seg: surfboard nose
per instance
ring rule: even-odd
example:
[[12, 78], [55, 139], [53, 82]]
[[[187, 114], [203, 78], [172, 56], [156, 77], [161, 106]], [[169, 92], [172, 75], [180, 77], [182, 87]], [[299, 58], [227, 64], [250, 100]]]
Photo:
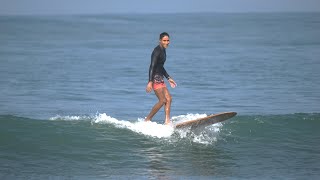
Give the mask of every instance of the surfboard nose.
[[206, 117], [197, 119], [184, 122], [177, 124], [176, 124], [175, 128], [182, 128], [191, 127], [194, 129], [207, 126], [210, 125], [220, 122], [224, 121], [233, 117], [238, 113], [235, 112], [222, 112], [224, 113], [213, 114]]

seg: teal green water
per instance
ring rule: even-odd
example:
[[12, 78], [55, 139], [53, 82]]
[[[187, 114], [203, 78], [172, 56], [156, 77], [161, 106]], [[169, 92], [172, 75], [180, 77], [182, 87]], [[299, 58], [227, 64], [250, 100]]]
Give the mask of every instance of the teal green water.
[[[94, 179], [115, 178], [153, 179], [166, 178], [170, 179], [183, 178], [261, 178], [302, 179], [306, 178], [315, 179], [319, 177], [319, 148], [320, 134], [318, 130], [320, 126], [320, 114], [291, 114], [290, 115], [244, 116], [237, 116], [229, 120], [214, 126], [219, 131], [208, 128], [200, 134], [194, 134], [188, 130], [178, 131], [174, 130], [170, 136], [158, 137], [142, 133], [129, 126], [118, 127], [122, 120], [111, 121], [104, 119], [98, 122], [99, 116], [74, 119], [65, 116], [54, 120], [37, 120], [12, 116], [0, 116], [0, 143], [1, 160], [0, 173], [2, 179], [23, 178], [31, 179], [52, 178]], [[132, 121], [130, 125], [138, 127], [139, 121]]]

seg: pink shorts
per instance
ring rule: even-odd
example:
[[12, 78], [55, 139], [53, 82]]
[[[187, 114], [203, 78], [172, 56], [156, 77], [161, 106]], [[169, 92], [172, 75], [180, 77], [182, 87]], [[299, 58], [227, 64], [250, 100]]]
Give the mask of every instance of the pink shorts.
[[163, 75], [158, 75], [157, 73], [154, 77], [153, 84], [153, 90], [159, 89], [165, 87], [166, 87], [166, 83], [165, 85], [163, 78]]
[[153, 86], [153, 90], [159, 89], [167, 86], [166, 85], [164, 82], [159, 83], [155, 83], [154, 81]]

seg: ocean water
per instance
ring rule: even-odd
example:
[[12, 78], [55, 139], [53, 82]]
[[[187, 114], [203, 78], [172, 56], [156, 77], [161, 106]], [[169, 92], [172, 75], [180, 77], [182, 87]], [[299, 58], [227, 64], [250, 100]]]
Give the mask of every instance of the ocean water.
[[[320, 13], [244, 13], [240, 14], [202, 13], [196, 14], [123, 14], [48, 16], [0, 16], [0, 179], [272, 179], [320, 179], [320, 173], [320, 83]], [[230, 120], [207, 127], [203, 132], [193, 132], [188, 129], [176, 130], [169, 126], [164, 126], [164, 113], [162, 109], [149, 124], [142, 121], [157, 100], [154, 94], [145, 93], [151, 52], [158, 42], [158, 35], [166, 30], [171, 35], [171, 43], [167, 51], [166, 69], [179, 85], [174, 89], [168, 88], [173, 98], [171, 113], [173, 124], [225, 111], [234, 111], [239, 114]]]

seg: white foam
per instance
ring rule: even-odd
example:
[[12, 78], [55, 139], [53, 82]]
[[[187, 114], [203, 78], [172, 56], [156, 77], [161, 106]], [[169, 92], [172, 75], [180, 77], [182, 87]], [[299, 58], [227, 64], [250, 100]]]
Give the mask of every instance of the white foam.
[[205, 117], [208, 115], [204, 114], [191, 114], [189, 113], [186, 115], [173, 116], [172, 119], [175, 123], [175, 124], [185, 121], [192, 120]]
[[182, 129], [176, 130], [173, 128], [174, 124], [181, 122], [195, 119], [205, 117], [208, 115], [204, 114], [193, 114], [181, 115], [172, 117], [173, 125], [171, 126], [155, 123], [157, 122], [145, 122], [144, 119], [138, 119], [138, 121], [133, 122], [122, 120], [118, 120], [104, 113], [102, 114], [98, 114], [91, 123], [108, 123], [113, 125], [118, 128], [126, 128], [138, 133], [157, 138], [171, 138], [174, 132], [178, 133], [174, 133], [179, 136], [180, 139], [188, 138], [192, 141], [196, 143], [205, 144], [211, 144], [217, 140], [218, 132], [219, 134], [222, 124], [218, 123], [211, 126], [206, 127], [204, 131], [199, 134], [195, 134], [188, 129]]
[[[206, 114], [191, 114], [175, 116], [172, 117], [172, 122], [173, 122], [172, 126], [168, 125], [159, 124], [153, 121], [151, 122], [145, 122], [144, 119], [139, 119], [135, 121], [119, 120], [110, 116], [105, 113], [101, 113], [93, 116], [62, 116], [58, 115], [54, 117], [50, 118], [50, 120], [58, 120], [73, 121], [86, 120], [90, 120], [92, 124], [96, 123], [103, 124], [112, 124], [117, 128], [121, 128], [128, 129], [134, 132], [153, 137], [158, 138], [178, 138], [183, 139], [187, 138], [196, 143], [205, 144], [211, 144], [215, 142], [222, 126], [222, 123], [218, 123], [207, 127], [200, 134], [196, 134], [189, 129], [188, 128], [184, 129], [180, 129], [176, 130], [173, 128], [175, 124], [185, 121], [206, 117]], [[176, 134], [173, 136], [171, 135]]]
[[[215, 124], [208, 126], [199, 133], [197, 134], [191, 131], [190, 128], [182, 129], [177, 130], [177, 131], [180, 136], [180, 138], [188, 138], [193, 142], [203, 144], [211, 144], [217, 141], [217, 137], [219, 134], [220, 130], [222, 126], [222, 123], [219, 123]], [[205, 114], [186, 114], [188, 115], [183, 115], [172, 117], [176, 124], [182, 122], [190, 120], [192, 120], [205, 117], [208, 116]]]
[[174, 130], [175, 129], [171, 126], [166, 125], [158, 124], [155, 122], [144, 122], [143, 118], [138, 120], [139, 121], [133, 122], [121, 120], [117, 120], [117, 119], [107, 115], [108, 114], [103, 113], [96, 116], [96, 118], [91, 122], [96, 123], [109, 123], [114, 125], [119, 128], [126, 128], [131, 130], [135, 132], [150, 136], [160, 138], [165, 138], [169, 137], [173, 134]]
[[57, 120], [72, 121], [79, 120], [88, 119], [88, 117], [86, 116], [63, 116], [57, 115], [54, 117], [49, 118], [49, 120]]

